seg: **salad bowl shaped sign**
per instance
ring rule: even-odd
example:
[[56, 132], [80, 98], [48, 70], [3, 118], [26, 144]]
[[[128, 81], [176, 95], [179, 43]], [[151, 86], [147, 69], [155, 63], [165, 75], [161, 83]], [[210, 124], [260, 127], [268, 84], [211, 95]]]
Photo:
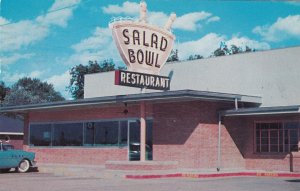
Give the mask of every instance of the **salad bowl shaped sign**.
[[146, 14], [147, 10], [145, 2], [141, 2], [140, 7], [140, 17], [139, 21], [135, 21], [127, 19], [116, 19], [108, 25], [112, 29], [113, 38], [117, 46], [119, 52], [123, 60], [127, 66], [128, 71], [158, 75], [163, 66], [167, 60], [170, 53], [173, 47], [175, 37], [170, 31], [171, 26], [175, 19], [176, 15], [172, 13], [164, 28], [160, 28], [156, 26], [147, 23]]

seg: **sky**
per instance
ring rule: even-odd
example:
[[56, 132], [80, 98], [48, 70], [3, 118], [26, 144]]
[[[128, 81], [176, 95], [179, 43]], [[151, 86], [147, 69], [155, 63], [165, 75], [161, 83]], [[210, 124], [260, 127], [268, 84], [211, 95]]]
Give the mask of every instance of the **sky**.
[[[124, 17], [139, 18], [139, 1], [101, 0], [0, 0], [0, 65], [1, 69], [0, 80], [9, 86], [13, 84], [22, 77], [38, 78], [53, 84], [56, 90], [60, 92], [66, 98], [70, 100], [71, 96], [66, 90], [70, 80], [69, 69], [79, 64], [87, 65], [89, 60], [100, 62], [107, 59], [113, 59], [117, 66], [124, 66], [123, 62], [112, 39], [111, 31], [108, 27], [109, 22], [116, 17]], [[172, 32], [176, 36], [175, 47], [178, 51], [180, 60], [186, 60], [190, 55], [199, 54], [205, 57], [209, 57], [213, 51], [220, 47], [221, 42], [225, 42], [227, 46], [234, 44], [243, 49], [247, 46], [258, 51], [298, 46], [300, 45], [300, 3], [296, 1], [249, 1], [181, 0], [147, 0], [147, 10], [148, 22], [155, 25], [163, 26], [172, 12], [176, 13], [177, 18], [172, 27]]]

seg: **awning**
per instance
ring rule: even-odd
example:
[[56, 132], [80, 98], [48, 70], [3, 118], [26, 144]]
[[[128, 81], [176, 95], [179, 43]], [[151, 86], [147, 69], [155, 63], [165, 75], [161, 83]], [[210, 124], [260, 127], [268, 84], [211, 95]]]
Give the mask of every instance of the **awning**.
[[300, 105], [293, 105], [291, 106], [285, 106], [267, 107], [248, 108], [243, 108], [235, 110], [228, 110], [220, 112], [221, 116], [243, 116], [258, 115], [262, 115], [281, 114], [300, 114]]
[[132, 103], [141, 101], [152, 102], [159, 102], [182, 101], [200, 100], [209, 101], [216, 101], [235, 102], [252, 103], [256, 105], [261, 105], [262, 98], [258, 96], [254, 96], [224, 93], [204, 91], [186, 90], [179, 90], [177, 91], [171, 91], [148, 93], [132, 94], [126, 95], [108, 96], [104, 97], [90, 98], [75, 100], [64, 101], [45, 103], [25, 105], [4, 107], [0, 108], [0, 113], [14, 113], [12, 112], [25, 113], [34, 110], [54, 109], [65, 108], [71, 108], [91, 106], [97, 106], [113, 104], [122, 103]]

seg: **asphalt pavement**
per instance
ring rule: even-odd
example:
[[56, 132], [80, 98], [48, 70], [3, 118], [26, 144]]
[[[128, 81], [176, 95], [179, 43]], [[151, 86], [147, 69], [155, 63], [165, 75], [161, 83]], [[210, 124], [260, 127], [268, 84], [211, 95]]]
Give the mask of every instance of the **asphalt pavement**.
[[188, 191], [254, 191], [266, 191], [270, 190], [275, 191], [300, 191], [300, 179], [298, 178], [261, 177], [235, 177], [213, 178], [207, 178], [203, 179], [195, 178], [184, 178], [150, 179], [133, 180], [122, 178], [102, 178], [80, 177], [58, 176], [52, 173], [43, 173], [39, 172], [21, 173], [9, 172], [11, 173], [4, 173], [0, 174], [0, 191], [76, 191], [80, 191], [84, 190], [89, 191], [155, 191], [177, 191], [181, 190]]

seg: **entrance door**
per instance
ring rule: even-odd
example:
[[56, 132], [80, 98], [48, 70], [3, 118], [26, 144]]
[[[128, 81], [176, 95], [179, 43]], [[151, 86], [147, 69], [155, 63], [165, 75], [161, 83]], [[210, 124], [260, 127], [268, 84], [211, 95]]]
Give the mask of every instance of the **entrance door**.
[[[132, 161], [136, 161], [140, 160], [140, 121], [138, 120], [129, 120], [128, 123], [128, 141], [129, 149], [128, 147], [129, 153], [129, 160]], [[146, 160], [152, 160], [152, 120], [147, 120], [146, 123]]]

